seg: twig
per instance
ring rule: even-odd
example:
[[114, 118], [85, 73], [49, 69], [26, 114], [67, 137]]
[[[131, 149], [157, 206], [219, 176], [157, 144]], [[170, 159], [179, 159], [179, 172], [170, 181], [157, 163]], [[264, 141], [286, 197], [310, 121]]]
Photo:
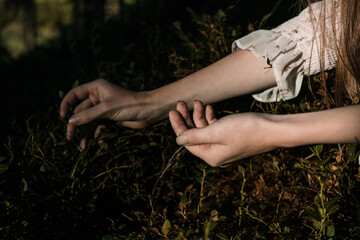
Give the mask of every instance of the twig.
[[128, 216], [124, 213], [122, 213], [122, 217], [123, 216], [127, 219], [132, 222], [135, 221], [130, 217]]
[[109, 173], [114, 170], [118, 169], [129, 168], [129, 166], [116, 166], [118, 167], [114, 167], [110, 169], [108, 169], [108, 170], [101, 173], [93, 177], [93, 179], [95, 179], [101, 176]]
[[168, 169], [170, 168], [173, 163], [174, 163], [178, 156], [180, 156], [185, 149], [184, 146], [182, 146], [178, 148], [169, 160], [169, 161], [165, 167], [162, 172], [158, 177], [152, 190], [151, 196], [150, 194], [149, 197], [150, 206], [152, 210], [152, 215], [155, 214], [155, 211], [153, 207], [153, 199], [156, 188], [159, 182]]

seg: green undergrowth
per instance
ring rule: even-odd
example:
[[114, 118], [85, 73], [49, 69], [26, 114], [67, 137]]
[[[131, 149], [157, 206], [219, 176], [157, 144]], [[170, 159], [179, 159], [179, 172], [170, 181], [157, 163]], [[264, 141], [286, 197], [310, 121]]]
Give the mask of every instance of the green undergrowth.
[[[223, 239], [359, 239], [360, 235], [359, 146], [350, 144], [306, 146], [289, 149], [279, 149], [242, 160], [226, 168], [213, 168], [176, 145], [174, 134], [168, 121], [140, 130], [110, 127], [100, 138], [92, 141], [84, 151], [80, 151], [77, 139], [69, 143], [65, 138], [66, 122], [58, 117], [58, 107], [52, 107], [45, 115], [30, 118], [13, 125], [14, 130], [2, 144], [0, 158], [0, 235], [3, 239]], [[199, 69], [229, 53], [231, 40], [240, 35], [240, 27], [226, 27], [226, 11], [220, 11], [213, 16], [204, 15], [199, 16], [190, 11], [196, 30], [183, 30], [180, 22], [174, 22], [174, 30], [181, 40], [182, 46], [169, 52], [169, 62], [175, 78], [179, 78]], [[218, 116], [248, 111], [282, 114], [318, 111], [336, 106], [332, 96], [332, 72], [311, 78], [313, 92], [304, 90], [299, 98], [291, 101], [265, 104], [254, 101], [248, 96], [216, 104], [215, 108]], [[121, 82], [122, 86], [132, 86], [138, 77], [130, 68], [124, 75], [128, 81]], [[103, 77], [114, 76], [113, 68], [98, 67]], [[262, 22], [249, 25], [249, 30], [261, 26]], [[173, 162], [167, 172], [163, 172], [169, 161]], [[111, 66], [110, 62], [102, 62], [102, 66]], [[355, 100], [349, 104], [358, 104]]]

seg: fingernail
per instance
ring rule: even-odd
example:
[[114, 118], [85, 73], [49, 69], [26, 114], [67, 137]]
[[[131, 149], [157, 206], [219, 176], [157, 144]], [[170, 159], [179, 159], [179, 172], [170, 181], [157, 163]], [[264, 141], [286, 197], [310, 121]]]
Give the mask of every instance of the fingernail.
[[187, 137], [183, 135], [182, 135], [176, 138], [176, 140], [177, 144], [180, 145], [184, 145], [188, 143]]
[[69, 119], [69, 123], [75, 125], [79, 123], [79, 118], [77, 116], [73, 116]]

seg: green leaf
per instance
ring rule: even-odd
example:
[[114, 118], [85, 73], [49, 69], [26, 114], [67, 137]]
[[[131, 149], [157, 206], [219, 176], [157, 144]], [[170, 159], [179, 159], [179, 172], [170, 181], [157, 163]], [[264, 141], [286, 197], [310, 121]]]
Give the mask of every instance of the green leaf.
[[347, 152], [348, 156], [354, 156], [356, 151], [357, 145], [358, 144], [353, 144], [353, 146], [352, 144], [350, 148]]
[[321, 226], [321, 222], [319, 221], [314, 220], [312, 221], [315, 228], [315, 229], [320, 230]]
[[114, 238], [110, 235], [106, 235], [102, 237], [102, 240], [113, 240]]
[[273, 223], [269, 225], [269, 229], [272, 231], [277, 232], [281, 232], [281, 227], [280, 229], [279, 223]]
[[214, 172], [219, 168], [211, 168], [205, 172], [207, 173], [208, 174], [209, 174]]
[[233, 239], [237, 239], [241, 237], [241, 236], [245, 234], [246, 230], [246, 228], [242, 228], [239, 232], [237, 232]]
[[323, 149], [323, 145], [317, 145], [315, 146], [310, 148], [312, 152], [318, 155], [322, 153]]
[[182, 195], [181, 197], [181, 201], [184, 205], [188, 200], [188, 199], [186, 195]]
[[301, 164], [297, 162], [297, 163], [294, 164], [295, 169], [296, 168], [305, 169]]
[[202, 171], [205, 167], [206, 169], [206, 164], [202, 163], [199, 163], [197, 166], [198, 169]]
[[216, 236], [218, 239], [223, 240], [229, 240], [229, 238], [223, 233], [217, 233]]
[[49, 135], [52, 139], [54, 143], [56, 143], [56, 139], [54, 133], [51, 131], [49, 131]]
[[196, 178], [195, 176], [195, 181], [199, 183], [203, 182], [202, 181], [202, 177], [198, 176]]
[[79, 86], [79, 80], [77, 80], [73, 83], [72, 88], [75, 88]]
[[259, 24], [258, 28], [262, 28], [263, 26], [272, 14], [273, 13], [269, 13], [264, 16]]
[[341, 196], [337, 196], [333, 198], [325, 204], [325, 209], [328, 211], [332, 206], [336, 204], [337, 201], [343, 197]]
[[232, 38], [233, 37], [237, 36], [237, 34], [236, 29], [233, 29], [231, 33]]
[[304, 211], [307, 216], [316, 221], [321, 221], [321, 217], [317, 210], [316, 211], [315, 207], [304, 207]]
[[61, 100], [62, 98], [63, 100], [64, 94], [64, 92], [60, 90], [58, 93], [58, 94]]
[[335, 229], [333, 225], [329, 225], [331, 226], [328, 226], [326, 230], [326, 234], [328, 237], [332, 237], [335, 236]]
[[[359, 152], [349, 155], [348, 160], [348, 162], [358, 161], [357, 160], [360, 154], [360, 150]], [[355, 162], [360, 165], [360, 159], [359, 162]]]
[[167, 219], [164, 223], [162, 227], [162, 232], [164, 236], [165, 234], [165, 236], [169, 233], [171, 226], [170, 221]]
[[336, 204], [331, 207], [328, 208], [330, 209], [327, 209], [327, 213], [328, 215], [332, 215], [333, 214], [339, 210], [339, 204]]
[[320, 207], [317, 207], [316, 209], [318, 213], [321, 218], [322, 219], [326, 218], [324, 209]]
[[243, 175], [244, 175], [246, 170], [245, 169], [245, 168], [240, 165], [238, 165], [238, 171]]

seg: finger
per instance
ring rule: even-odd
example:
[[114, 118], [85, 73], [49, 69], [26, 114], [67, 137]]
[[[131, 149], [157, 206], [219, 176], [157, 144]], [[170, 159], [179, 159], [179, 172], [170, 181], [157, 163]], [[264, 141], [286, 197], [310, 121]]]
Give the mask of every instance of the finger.
[[189, 112], [187, 105], [184, 101], [178, 101], [176, 108], [176, 109], [182, 116], [186, 123], [189, 127], [194, 127], [194, 125], [192, 121], [191, 120]]
[[106, 125], [105, 124], [101, 124], [99, 125], [98, 125], [96, 129], [94, 134], [94, 138], [99, 138], [102, 133], [103, 133], [106, 128]]
[[210, 124], [214, 123], [217, 119], [216, 119], [213, 107], [210, 105], [206, 105], [205, 110], [205, 116], [208, 123]]
[[105, 111], [105, 106], [103, 102], [92, 107], [75, 114], [69, 119], [69, 123], [76, 126], [83, 125], [92, 122], [93, 120], [101, 118]]
[[195, 103], [194, 104], [193, 119], [196, 127], [200, 128], [204, 127], [208, 125], [208, 123], [205, 117], [204, 107], [202, 102], [198, 100], [197, 100], [193, 102]]
[[87, 143], [88, 139], [86, 138], [82, 138], [80, 141], [80, 151], [81, 151], [85, 150]]
[[182, 133], [177, 137], [176, 142], [180, 145], [185, 146], [188, 151], [202, 159], [211, 166], [215, 167], [220, 165], [219, 159], [220, 160], [224, 158], [224, 154], [228, 150], [224, 144], [218, 143], [212, 125], [207, 126], [202, 128], [194, 128], [187, 130]]
[[77, 87], [68, 92], [63, 99], [60, 105], [60, 116], [63, 118], [65, 118], [66, 114], [69, 112], [70, 108], [74, 105], [80, 100], [82, 100], [88, 98], [89, 94], [88, 88], [86, 85], [86, 84]]
[[89, 108], [93, 107], [93, 104], [90, 99], [87, 99], [83, 101], [74, 109], [73, 113], [76, 114], [80, 112]]
[[85, 150], [86, 146], [87, 146], [88, 140], [90, 137], [93, 127], [93, 126], [90, 125], [86, 125], [81, 127], [80, 136], [80, 148], [81, 150]]
[[171, 125], [176, 135], [178, 136], [183, 132], [189, 129], [188, 125], [185, 122], [185, 121], [182, 116], [178, 111], [177, 111], [174, 110], [169, 112], [169, 117]]
[[[75, 108], [74, 113], [77, 113], [88, 108], [92, 106], [92, 104], [90, 100], [88, 99], [86, 100], [85, 100]], [[70, 122], [67, 127], [66, 136], [68, 141], [72, 140], [75, 134], [76, 126], [74, 124], [70, 124]]]
[[101, 79], [85, 84], [81, 85], [69, 91], [63, 99], [60, 105], [60, 117], [65, 118], [71, 107], [77, 103], [78, 101], [83, 100], [87, 98], [94, 92], [92, 99], [95, 105], [98, 97], [99, 99], [98, 92], [93, 90], [100, 84], [102, 84], [106, 83], [106, 81]]
[[66, 133], [66, 137], [68, 141], [71, 141], [73, 138], [75, 134], [75, 132], [76, 126], [71, 124], [68, 124], [67, 126]]
[[176, 141], [178, 145], [192, 146], [195, 145], [210, 144], [217, 143], [216, 138], [212, 137], [214, 136], [214, 132], [211, 127], [210, 125], [202, 128], [194, 128], [183, 131], [177, 138]]

